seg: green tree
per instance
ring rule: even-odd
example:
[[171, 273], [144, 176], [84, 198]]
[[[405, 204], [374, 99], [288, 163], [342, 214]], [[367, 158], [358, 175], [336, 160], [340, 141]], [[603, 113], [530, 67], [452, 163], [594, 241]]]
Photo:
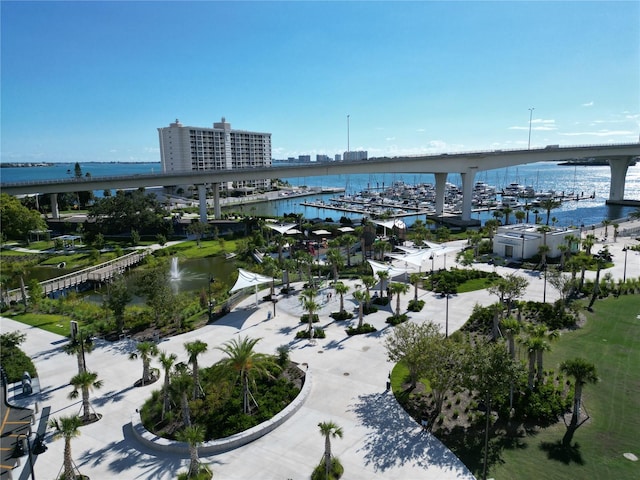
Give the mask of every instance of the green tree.
[[119, 274], [113, 277], [113, 280], [107, 285], [107, 293], [105, 301], [105, 305], [114, 315], [116, 322], [116, 328], [119, 335], [124, 331], [124, 317], [126, 307], [132, 299], [132, 295], [129, 287], [123, 275]]
[[423, 374], [427, 360], [427, 351], [432, 343], [432, 338], [436, 337], [439, 333], [439, 327], [432, 322], [418, 323], [407, 322], [399, 325], [392, 330], [390, 334], [385, 337], [384, 343], [389, 360], [393, 362], [398, 362], [403, 361], [408, 368], [411, 385], [411, 389], [415, 388], [420, 377]]
[[327, 422], [320, 422], [318, 425], [321, 434], [325, 439], [324, 462], [326, 479], [329, 479], [329, 475], [331, 468], [332, 461], [331, 442], [330, 438], [342, 438], [343, 434], [342, 428], [332, 421]]
[[191, 416], [188, 397], [189, 393], [192, 391], [193, 385], [193, 377], [188, 371], [185, 364], [178, 364], [176, 367], [176, 372], [171, 381], [170, 388], [174, 394], [178, 396], [181, 407], [183, 425], [185, 428], [191, 426]]
[[0, 225], [2, 225], [2, 232], [5, 238], [24, 240], [28, 240], [30, 231], [35, 230], [45, 230], [47, 227], [45, 222], [36, 210], [32, 210], [26, 207], [15, 197], [2, 193], [0, 196]]
[[335, 248], [330, 248], [327, 250], [326, 257], [327, 261], [331, 267], [333, 272], [334, 281], [338, 282], [339, 276], [339, 271], [344, 265], [344, 259], [339, 249]]
[[340, 313], [344, 313], [344, 295], [349, 292], [349, 286], [345, 284], [342, 282], [337, 282], [334, 286], [334, 288], [336, 292], [340, 297]]
[[529, 282], [526, 279], [515, 274], [508, 274], [493, 284], [488, 290], [490, 294], [498, 296], [501, 308], [505, 303], [507, 306], [507, 316], [511, 315], [512, 306], [514, 301], [524, 295]]
[[369, 296], [366, 291], [361, 290], [357, 290], [353, 292], [353, 297], [358, 303], [359, 310], [358, 315], [358, 328], [362, 328], [363, 322], [364, 304], [368, 302]]
[[407, 293], [410, 288], [407, 284], [399, 282], [392, 282], [390, 285], [390, 292], [394, 295], [396, 295], [396, 309], [395, 316], [398, 317], [400, 316], [400, 307], [401, 295]]
[[187, 233], [192, 234], [190, 235], [195, 235], [197, 247], [200, 248], [201, 246], [201, 240], [204, 235], [209, 231], [209, 224], [201, 222], [194, 218], [187, 228]]
[[551, 210], [561, 207], [561, 202], [552, 198], [548, 198], [540, 201], [540, 207], [546, 211], [546, 225], [549, 225]]
[[340, 245], [345, 247], [345, 255], [347, 262], [347, 267], [350, 268], [351, 266], [351, 249], [353, 245], [357, 242], [357, 238], [353, 235], [349, 234], [342, 234], [339, 238]]
[[384, 288], [389, 278], [389, 271], [387, 270], [380, 270], [376, 272], [376, 273], [379, 279], [379, 294], [381, 299], [384, 298]]
[[230, 368], [236, 371], [241, 382], [243, 393], [243, 411], [246, 415], [251, 413], [251, 408], [250, 403], [257, 405], [257, 403], [250, 391], [250, 383], [255, 382], [256, 377], [264, 376], [271, 377], [271, 369], [280, 369], [272, 356], [255, 352], [254, 347], [261, 339], [251, 339], [248, 337], [237, 339], [233, 339], [225, 343], [222, 347], [217, 348], [229, 357], [218, 362], [222, 367]]
[[587, 308], [590, 309], [592, 308], [599, 293], [600, 289], [600, 274], [602, 269], [606, 267], [607, 264], [611, 262], [612, 257], [606, 245], [602, 250], [599, 251], [597, 255], [594, 256], [594, 260], [597, 268], [596, 273], [596, 277], [594, 283], [592, 295], [589, 304]]
[[140, 273], [136, 281], [136, 293], [144, 298], [147, 305], [153, 312], [156, 325], [161, 326], [165, 323], [162, 319], [173, 316], [176, 303], [174, 294], [169, 283], [167, 262], [160, 262], [156, 265], [154, 265]]
[[102, 380], [98, 380], [98, 375], [94, 372], [84, 371], [77, 374], [70, 380], [70, 383], [73, 387], [73, 391], [68, 396], [69, 399], [77, 399], [81, 394], [82, 400], [82, 406], [83, 412], [82, 421], [87, 424], [91, 419], [90, 390], [102, 388], [104, 382]]
[[301, 298], [303, 310], [307, 312], [308, 318], [308, 330], [309, 338], [312, 339], [313, 337], [313, 321], [316, 311], [320, 310], [320, 305], [315, 301], [317, 291], [314, 289], [305, 289], [301, 294]]
[[189, 469], [187, 474], [187, 478], [193, 478], [198, 476], [201, 468], [201, 463], [198, 454], [198, 447], [204, 440], [205, 431], [203, 426], [199, 425], [191, 425], [179, 431], [176, 436], [179, 441], [187, 443], [189, 447], [190, 460]]
[[418, 300], [418, 286], [421, 282], [422, 278], [421, 274], [417, 273], [412, 273], [409, 278], [410, 282], [414, 287], [414, 301], [417, 302]]
[[82, 424], [82, 420], [77, 416], [71, 416], [67, 417], [61, 417], [57, 419], [50, 419], [49, 426], [54, 429], [54, 438], [64, 438], [63, 470], [62, 477], [65, 480], [76, 480], [76, 474], [74, 470], [77, 470], [74, 465], [71, 449], [71, 439], [78, 437], [81, 434], [79, 428]]
[[147, 341], [145, 342], [139, 342], [136, 346], [136, 352], [132, 352], [128, 357], [132, 360], [139, 358], [142, 360], [143, 368], [143, 372], [141, 380], [141, 385], [143, 386], [156, 380], [153, 374], [150, 366], [151, 362], [151, 359], [159, 354], [159, 350], [156, 344], [152, 342]]
[[85, 354], [92, 352], [94, 345], [89, 335], [82, 331], [79, 331], [76, 337], [63, 346], [63, 351], [69, 355], [75, 355], [77, 359], [78, 369], [79, 374], [87, 371]]
[[570, 423], [567, 427], [567, 431], [563, 439], [563, 444], [566, 446], [570, 445], [571, 441], [576, 430], [583, 422], [579, 423], [580, 412], [582, 403], [582, 392], [585, 385], [590, 383], [593, 384], [597, 383], [598, 379], [595, 365], [582, 358], [578, 357], [563, 362], [560, 366], [560, 370], [564, 373], [574, 378], [574, 393], [572, 417]]
[[198, 356], [206, 352], [208, 348], [208, 344], [200, 340], [196, 340], [191, 342], [187, 342], [183, 345], [189, 356], [188, 362], [192, 365], [193, 383], [194, 383], [193, 398], [194, 400], [200, 396], [201, 387], [199, 381], [199, 377]]
[[42, 301], [44, 295], [42, 286], [37, 279], [32, 279], [28, 281], [29, 302], [27, 302], [37, 310]]
[[163, 368], [164, 372], [164, 383], [162, 392], [163, 396], [162, 412], [161, 417], [163, 421], [165, 416], [170, 407], [171, 370], [177, 359], [177, 355], [174, 353], [169, 354], [165, 351], [161, 351], [159, 356], [159, 360]]

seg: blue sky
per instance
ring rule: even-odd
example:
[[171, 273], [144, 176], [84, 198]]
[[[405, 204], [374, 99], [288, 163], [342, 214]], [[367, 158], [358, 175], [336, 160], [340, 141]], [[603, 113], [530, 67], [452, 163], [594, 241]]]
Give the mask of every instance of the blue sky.
[[157, 130], [178, 118], [185, 125], [208, 127], [223, 116], [237, 129], [272, 133], [273, 157], [341, 153], [348, 148], [368, 150], [370, 156], [395, 155], [527, 147], [530, 109], [534, 107], [531, 126], [531, 146], [635, 142], [640, 136], [640, 2], [517, 2], [384, 2], [213, 2], [15, 2], [1, 1], [1, 161], [159, 161]]

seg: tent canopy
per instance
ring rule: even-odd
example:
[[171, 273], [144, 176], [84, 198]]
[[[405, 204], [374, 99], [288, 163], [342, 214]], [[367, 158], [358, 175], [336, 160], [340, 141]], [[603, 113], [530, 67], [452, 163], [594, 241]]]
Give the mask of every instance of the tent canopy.
[[389, 273], [389, 277], [392, 278], [401, 275], [408, 273], [406, 268], [399, 268], [392, 265], [379, 262], [368, 259], [367, 261], [370, 265], [373, 270], [374, 274], [380, 271], [386, 271]]
[[290, 232], [287, 232], [297, 226], [295, 223], [291, 224], [274, 224], [266, 223], [266, 226], [282, 234]]
[[242, 269], [239, 269], [238, 279], [230, 291], [232, 292], [250, 287], [256, 287], [261, 284], [272, 282], [274, 280], [270, 277], [264, 276], [259, 274]]

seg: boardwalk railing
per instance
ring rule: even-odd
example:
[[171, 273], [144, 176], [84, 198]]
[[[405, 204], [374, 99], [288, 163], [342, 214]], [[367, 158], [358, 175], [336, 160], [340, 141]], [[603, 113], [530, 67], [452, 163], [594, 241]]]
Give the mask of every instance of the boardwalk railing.
[[[142, 261], [144, 257], [151, 253], [151, 250], [143, 250], [129, 253], [109, 261], [71, 273], [65, 275], [40, 282], [44, 295], [47, 296], [53, 293], [77, 287], [84, 283], [91, 282], [103, 283], [118, 274], [122, 273], [132, 266], [136, 265]], [[7, 292], [6, 302], [17, 301], [21, 299], [20, 289], [14, 289]]]

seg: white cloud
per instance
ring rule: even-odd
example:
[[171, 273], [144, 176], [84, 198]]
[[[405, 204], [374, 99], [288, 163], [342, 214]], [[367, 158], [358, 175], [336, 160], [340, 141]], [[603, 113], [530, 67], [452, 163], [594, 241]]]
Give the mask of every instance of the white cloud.
[[582, 104], [583, 107], [590, 107], [594, 105], [594, 102], [592, 101], [585, 103]]
[[599, 137], [612, 136], [620, 136], [635, 135], [636, 133], [632, 131], [626, 130], [608, 130], [603, 130], [588, 132], [577, 132], [563, 133], [559, 133], [559, 135], [566, 136], [595, 136]]
[[426, 129], [424, 128], [418, 128], [416, 131], [420, 133], [422, 133], [426, 132]]
[[395, 141], [396, 139], [396, 137], [387, 137], [384, 139], [388, 142], [389, 141]]

